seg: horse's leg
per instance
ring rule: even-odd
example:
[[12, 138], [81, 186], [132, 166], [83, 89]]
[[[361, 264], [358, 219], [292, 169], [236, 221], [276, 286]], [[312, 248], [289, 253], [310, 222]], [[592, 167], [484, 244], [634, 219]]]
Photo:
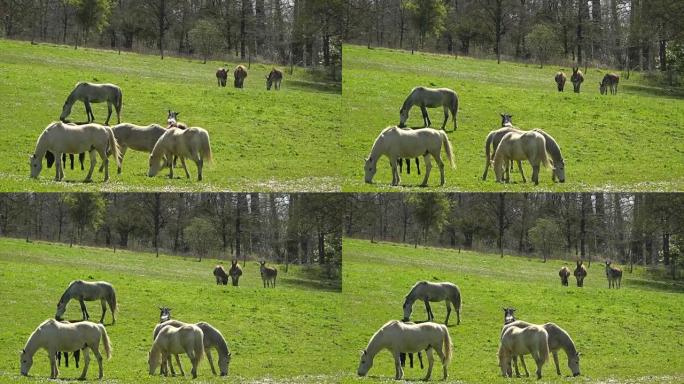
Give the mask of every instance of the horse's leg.
[[424, 123], [424, 127], [422, 128], [429, 127], [430, 125], [429, 116], [426, 107], [423, 105], [420, 106], [420, 107]]
[[537, 379], [541, 379], [542, 377], [542, 368], [544, 361], [541, 356], [540, 357], [538, 353], [537, 356], [534, 356], [535, 362], [537, 367], [536, 371]]
[[522, 163], [519, 159], [517, 162], [518, 168], [524, 183], [526, 183], [526, 180], [522, 166]]
[[180, 360], [179, 355], [175, 355], [175, 359], [179, 370], [182, 376], [185, 376], [185, 373]]
[[205, 349], [205, 354], [209, 363], [213, 374], [216, 375], [217, 375], [215, 369], [213, 361], [211, 354], [211, 351], [207, 349]]
[[106, 150], [102, 149], [104, 150], [98, 150], [99, 155], [103, 162], [104, 170], [104, 182], [108, 181], [109, 177], [109, 159], [107, 155]]
[[445, 321], [445, 325], [448, 325], [448, 322], [451, 311], [451, 308], [449, 299], [445, 300], [445, 302], [446, 306], [447, 314]]
[[390, 157], [390, 165], [392, 172], [392, 180], [391, 185], [394, 186], [398, 185], [398, 175], [397, 158], [395, 157]]
[[449, 117], [449, 108], [446, 106], [443, 107], [444, 111], [444, 121], [441, 129], [444, 130]]
[[83, 370], [81, 375], [78, 380], [85, 380], [87, 375], [88, 367], [89, 369], [90, 357], [90, 353], [89, 348], [85, 348], [83, 349], [84, 355], [84, 361]]
[[85, 182], [91, 182], [92, 180], [92, 174], [94, 170], [97, 161], [96, 160], [97, 153], [94, 149], [89, 152], [90, 154], [90, 160], [91, 162], [89, 171], [84, 181]]
[[400, 352], [398, 351], [394, 351], [393, 354], [395, 361], [395, 379], [398, 380], [402, 379], [403, 375], [403, 370], [401, 364], [400, 356]]
[[109, 121], [111, 117], [112, 111], [112, 104], [109, 100], [107, 103], [108, 107], [108, 115], [106, 120], [105, 121], [104, 125], [109, 125]]
[[431, 320], [430, 316], [431, 312], [430, 311], [430, 306], [428, 300], [424, 300], [424, 303], [427, 315], [427, 321], [429, 321]]
[[79, 302], [83, 317], [83, 320], [87, 320], [89, 318], [86, 306], [84, 300], [81, 298], [79, 298]]
[[437, 353], [439, 357], [442, 364], [443, 370], [443, 380], [446, 380], [448, 376], [447, 366], [446, 357], [446, 351], [442, 350], [441, 342], [440, 345], [435, 348], [435, 350]]
[[103, 359], [98, 346], [94, 347], [96, 348], [91, 348], [95, 356], [98, 363], [98, 367], [99, 371], [98, 376], [99, 379], [102, 379], [103, 375]]
[[[419, 164], [419, 159], [417, 156], [415, 159], [416, 164], [417, 174], [419, 175], [421, 174]], [[409, 161], [410, 163], [410, 160]]]
[[203, 160], [201, 159], [199, 159], [196, 163], [198, 170], [198, 181], [202, 181], [203, 175], [202, 170], [203, 172]]
[[434, 363], [434, 359], [432, 354], [432, 350], [433, 348], [431, 346], [427, 348], [426, 352], [428, 363], [428, 367], [426, 375], [424, 379], [426, 381], [430, 379]]
[[517, 356], [514, 356], [512, 357], [513, 367], [515, 371], [516, 377], [520, 377], [520, 375], [518, 365]]
[[101, 299], [101, 301], [102, 313], [101, 318], [99, 322], [100, 323], [104, 324], [104, 320], [106, 311], [107, 310], [106, 303], [105, 299]]
[[421, 185], [420, 186], [425, 188], [428, 184], [429, 175], [432, 167], [431, 161], [429, 156], [431, 155], [427, 154], [425, 156], [424, 154], [425, 169], [425, 173], [423, 181]]
[[539, 175], [540, 166], [538, 163], [535, 167], [533, 164], [533, 171], [532, 180], [536, 186], [539, 182], [539, 179], [538, 181]]
[[185, 159], [183, 156], [180, 156], [181, 163], [182, 167], [183, 168], [185, 172], [186, 178], [190, 178], [190, 175], [188, 171], [186, 166]]
[[529, 372], [526, 366], [526, 364], [524, 360], [524, 356], [522, 355], [520, 355], [520, 361], [523, 368], [527, 377], [529, 377]]
[[423, 353], [419, 352], [417, 353], [420, 365], [421, 370], [425, 368], [424, 367], [422, 358], [422, 354]]
[[443, 186], [445, 183], [445, 168], [444, 163], [442, 160], [439, 152], [438, 151], [435, 155], [433, 152], [433, 156], [438, 165], [440, 172], [440, 186]]
[[55, 170], [56, 172], [55, 181], [61, 181], [63, 176], [62, 173], [61, 166], [62, 168], [62, 163], [61, 154], [57, 153], [55, 153]]
[[557, 375], [561, 375], [561, 374], [559, 366], [558, 353], [559, 352], [556, 351], [552, 352], [553, 357], [557, 373]]
[[51, 370], [50, 379], [56, 379], [58, 375], [58, 369], [56, 359], [56, 352], [52, 352], [48, 350], [50, 365]]

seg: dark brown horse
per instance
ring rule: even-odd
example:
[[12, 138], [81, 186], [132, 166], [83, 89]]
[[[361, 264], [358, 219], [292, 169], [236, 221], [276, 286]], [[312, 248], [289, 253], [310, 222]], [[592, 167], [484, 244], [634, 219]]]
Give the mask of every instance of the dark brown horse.
[[[399, 170], [400, 174], [403, 170], [403, 163], [405, 160], [407, 170], [407, 174], [410, 174], [410, 163], [411, 159], [403, 159], [399, 158], [398, 160]], [[419, 158], [415, 158], [415, 163], [418, 175], [421, 175]]]
[[225, 270], [222, 266], [218, 265], [217, 265], [213, 271], [213, 275], [215, 276], [217, 286], [218, 285], [223, 284], [223, 285], [227, 285], [228, 280], [228, 276]]
[[573, 67], [573, 73], [571, 77], [571, 81], [573, 84], [574, 92], [576, 93], [580, 93], [580, 91], [581, 85], [584, 80], [584, 78], [583, 74], [579, 68], [580, 67]]
[[273, 68], [272, 70], [266, 78], [266, 84], [267, 90], [270, 90], [273, 85], [275, 89], [275, 90], [279, 90], [280, 88], [283, 77], [283, 72], [277, 69]]
[[573, 273], [577, 281], [577, 286], [579, 287], [583, 287], [583, 281], [584, 279], [587, 275], [587, 271], [583, 264], [583, 260], [578, 260], [576, 263], [576, 267]]
[[247, 72], [246, 68], [242, 65], [238, 65], [234, 70], [234, 87], [237, 88], [243, 88], [244, 82], [244, 80], [247, 76]]
[[619, 75], [612, 73], [607, 73], [600, 84], [600, 93], [603, 95], [608, 93], [609, 88], [611, 95], [616, 95], [619, 81]]
[[228, 70], [222, 67], [216, 71], [216, 75], [217, 81], [219, 87], [225, 87], [227, 83], [228, 74]]
[[605, 261], [606, 266], [605, 269], [609, 285], [609, 289], [614, 288], [619, 289], [621, 285], [622, 270], [619, 268], [611, 266], [611, 261]]
[[561, 281], [562, 286], [568, 286], [568, 281], [570, 274], [570, 270], [566, 267], [565, 266], [560, 269], [559, 274]]
[[563, 92], [564, 90], [564, 86], [566, 82], [567, 78], [564, 72], [560, 71], [558, 72], [557, 72], [554, 79], [557, 84], [557, 88], [559, 92]]
[[237, 260], [233, 261], [231, 261], [231, 267], [228, 273], [231, 278], [232, 285], [234, 286], [238, 286], [239, 282], [239, 278], [241, 277], [243, 273], [241, 268], [238, 264]]

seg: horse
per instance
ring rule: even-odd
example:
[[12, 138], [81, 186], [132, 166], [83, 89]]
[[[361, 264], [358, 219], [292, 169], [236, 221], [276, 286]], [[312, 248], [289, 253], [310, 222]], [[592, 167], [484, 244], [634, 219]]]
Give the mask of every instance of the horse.
[[[205, 322], [199, 322], [194, 325], [201, 329], [203, 333], [203, 342], [204, 352], [210, 364], [213, 374], [216, 375], [216, 371], [214, 365], [210, 349], [215, 348], [218, 354], [218, 364], [220, 377], [228, 374], [229, 365], [231, 358], [231, 354], [228, 348], [227, 342], [219, 330]], [[157, 337], [162, 328], [169, 326], [177, 328], [188, 324], [175, 320], [171, 320], [158, 324], [153, 331], [153, 340]], [[182, 375], [185, 375], [178, 355], [175, 355], [176, 361]], [[172, 374], [175, 375], [172, 362], [168, 359], [168, 364]]]
[[561, 280], [562, 287], [563, 286], [568, 286], [568, 281], [570, 274], [570, 270], [566, 267], [565, 266], [560, 269], [559, 273], [558, 273]]
[[164, 307], [159, 307], [160, 313], [160, 323], [162, 323], [171, 319], [171, 308], [170, 308], [163, 306]]
[[455, 169], [452, 147], [445, 132], [429, 128], [414, 130], [408, 130], [393, 126], [384, 129], [376, 139], [372, 147], [370, 155], [365, 161], [364, 169], [365, 173], [365, 182], [370, 184], [377, 170], [377, 162], [381, 156], [385, 155], [389, 158], [392, 171], [392, 186], [398, 186], [401, 179], [397, 167], [397, 158], [413, 158], [422, 155], [425, 163], [425, 174], [421, 186], [426, 187], [432, 166], [430, 156], [434, 158], [440, 168], [440, 185], [444, 185], [445, 181], [444, 174], [444, 164], [440, 156], [441, 151], [443, 146], [447, 158], [451, 167]]
[[85, 356], [83, 370], [79, 379], [83, 381], [86, 377], [90, 361], [89, 351], [92, 350], [98, 362], [100, 380], [103, 376], [102, 356], [99, 350], [100, 342], [102, 342], [107, 358], [111, 358], [112, 350], [111, 344], [105, 328], [102, 324], [97, 324], [90, 322], [64, 323], [50, 318], [39, 325], [30, 336], [21, 353], [20, 360], [20, 373], [24, 376], [28, 376], [29, 371], [33, 364], [33, 355], [41, 348], [47, 350], [51, 369], [50, 379], [57, 379], [59, 371], [56, 361], [56, 355], [58, 351], [74, 351], [83, 348]]
[[120, 149], [120, 162], [117, 169], [117, 173], [121, 175], [124, 156], [128, 148], [138, 151], [150, 153], [158, 140], [167, 130], [158, 124], [151, 124], [147, 126], [140, 126], [128, 123], [122, 123], [111, 127]]
[[621, 285], [622, 271], [620, 268], [612, 267], [611, 265], [611, 261], [605, 261], [605, 270], [609, 285], [609, 289], [614, 288], [619, 289]]
[[218, 285], [222, 284], [223, 285], [227, 285], [228, 280], [228, 276], [225, 270], [222, 266], [218, 265], [213, 269], [213, 274], [216, 280], [216, 284]]
[[[403, 173], [403, 169], [402, 165], [405, 160], [406, 163], [407, 174], [411, 175], [410, 174], [410, 160], [412, 159], [405, 159], [399, 158], [398, 161], [399, 173]], [[418, 175], [420, 175], [421, 174], [419, 165], [420, 165], [419, 159], [417, 156], [415, 159], [415, 163]]]
[[559, 92], [563, 92], [564, 90], [564, 86], [566, 82], [567, 78], [564, 72], [560, 71], [558, 72], [557, 72], [554, 78], [555, 81], [557, 85], [557, 88]]
[[238, 65], [234, 70], [234, 87], [237, 88], [243, 88], [244, 82], [244, 80], [247, 76], [247, 69], [242, 65]]
[[601, 94], [604, 95], [608, 93], [609, 88], [611, 95], [616, 95], [619, 81], [619, 75], [613, 73], [609, 73], [604, 76], [602, 80], [599, 84], [599, 89]]
[[269, 286], [275, 288], [277, 273], [277, 268], [270, 268], [265, 266], [266, 261], [260, 261], [259, 264], [261, 277], [265, 288]]
[[116, 293], [114, 288], [110, 283], [102, 281], [90, 282], [80, 280], [76, 280], [71, 282], [61, 297], [57, 305], [57, 310], [55, 316], [56, 320], [61, 320], [67, 305], [70, 300], [75, 299], [79, 300], [80, 305], [83, 317], [83, 320], [89, 320], [89, 315], [84, 301], [93, 301], [100, 300], [102, 309], [102, 314], [99, 322], [103, 323], [107, 309], [106, 305], [108, 304], [112, 315], [112, 326], [117, 321], [115, 316], [117, 305]]
[[168, 111], [167, 120], [167, 129], [173, 127], [185, 130], [189, 127], [184, 123], [180, 122], [177, 121], [177, 117], [179, 116], [180, 112], [176, 112], [169, 109]]
[[222, 67], [217, 69], [216, 74], [217, 82], [219, 87], [225, 87], [227, 83], [228, 72], [229, 71]]
[[516, 310], [515, 308], [505, 307], [503, 308], [504, 314], [504, 325], [509, 324], [515, 321], [514, 313]]
[[[501, 128], [499, 129], [490, 131], [485, 140], [485, 152], [486, 162], [485, 169], [483, 173], [482, 180], [486, 180], [489, 168], [491, 165], [496, 150], [502, 139], [507, 133], [514, 132], [522, 133], [523, 131], [512, 125], [512, 115], [508, 114], [500, 114], [502, 118]], [[522, 169], [522, 165], [520, 161], [518, 161], [518, 165], [519, 169]], [[523, 173], [523, 180], [526, 181]], [[512, 163], [511, 168], [512, 170]]]
[[432, 108], [443, 107], [444, 113], [444, 120], [441, 129], [444, 130], [449, 117], [449, 112], [451, 112], [452, 118], [454, 125], [454, 132], [457, 128], [458, 96], [453, 90], [446, 88], [429, 88], [420, 86], [412, 89], [410, 93], [404, 102], [400, 110], [400, 121], [398, 126], [403, 128], [409, 116], [409, 111], [414, 105], [418, 105], [421, 109], [424, 125], [423, 129], [432, 125], [426, 108]]
[[579, 70], [579, 67], [574, 67], [573, 65], [572, 71], [573, 69], [573, 73], [571, 77], [571, 81], [573, 84], [574, 92], [576, 93], [580, 93], [580, 91], [581, 85], [584, 80], [584, 78], [583, 74], [581, 70]]
[[457, 324], [460, 324], [461, 298], [461, 294], [459, 288], [454, 284], [447, 282], [436, 283], [424, 281], [421, 281], [416, 283], [405, 297], [405, 300], [403, 305], [404, 321], [409, 321], [412, 311], [413, 303], [417, 300], [422, 300], [425, 305], [428, 317], [428, 321], [434, 321], [434, 315], [431, 309], [429, 302], [434, 302], [445, 301], [447, 313], [444, 325], [448, 325], [448, 321], [451, 311], [452, 304], [457, 314]]
[[[402, 352], [401, 354], [400, 352], [400, 363], [402, 368], [405, 367], [406, 356], [408, 355], [409, 359], [410, 368], [413, 368], [414, 364], [414, 362], [413, 353], [406, 353]], [[420, 365], [421, 370], [425, 368], [424, 367], [422, 357], [422, 353], [418, 351], [418, 357]]]
[[[561, 375], [558, 358], [558, 350], [563, 349], [566, 354], [568, 360], [567, 364], [574, 377], [581, 375], [579, 366], [580, 355], [571, 337], [564, 329], [553, 323], [549, 322], [541, 325], [547, 333], [548, 337], [548, 347], [553, 356], [557, 374]], [[503, 326], [502, 334], [509, 327], [525, 328], [533, 324], [523, 321], [517, 320]], [[520, 355], [520, 360], [527, 376], [529, 375], [524, 359], [523, 355]], [[514, 358], [516, 375], [519, 376], [517, 362]]]
[[82, 101], [85, 107], [88, 121], [86, 122], [91, 123], [95, 121], [90, 103], [94, 103], [107, 102], [108, 106], [108, 116], [103, 125], [109, 125], [109, 121], [112, 113], [112, 105], [115, 108], [117, 116], [117, 124], [120, 124], [120, 115], [122, 107], [122, 93], [121, 88], [113, 84], [97, 84], [85, 82], [79, 82], [68, 96], [64, 104], [60, 119], [63, 122], [67, 122], [66, 118], [70, 115], [73, 104], [77, 101]]
[[237, 260], [233, 261], [231, 261], [231, 267], [228, 273], [228, 274], [231, 278], [231, 282], [233, 286], [238, 286], [239, 282], [239, 278], [241, 277], [243, 272], [241, 268], [238, 264]]
[[[65, 365], [65, 367], [69, 368], [69, 358], [68, 356], [69, 352], [67, 351], [58, 351], [56, 355], [57, 363], [58, 366], [61, 366], [61, 359], [62, 355], [64, 355]], [[76, 366], [76, 368], [79, 368], [80, 354], [80, 350], [76, 350], [72, 352], [72, 353]]]
[[170, 355], [187, 354], [192, 364], [192, 368], [191, 372], [193, 379], [197, 378], [197, 370], [199, 363], [204, 355], [203, 332], [198, 326], [190, 324], [185, 324], [177, 328], [160, 324], [160, 328], [154, 339], [152, 347], [148, 355], [149, 374], [152, 375], [156, 372], [157, 367], [161, 366], [161, 372], [166, 376], [169, 374], [165, 368]]
[[512, 377], [511, 361], [513, 357], [521, 356], [528, 353], [532, 355], [537, 365], [536, 375], [539, 380], [542, 376], [542, 366], [548, 359], [549, 352], [548, 337], [548, 333], [542, 326], [530, 325], [524, 328], [514, 327], [512, 323], [504, 327], [501, 337], [499, 350], [498, 352], [499, 364], [503, 377]]
[[584, 265], [582, 260], [578, 260], [577, 262], [576, 260], [576, 268], [575, 268], [573, 273], [576, 279], [577, 283], [577, 287], [583, 287], [583, 281], [584, 279], [587, 275], [587, 271]]
[[[174, 128], [167, 129], [165, 133], [160, 137], [154, 146], [149, 158], [149, 164], [148, 177], [155, 177], [162, 167], [162, 160], [166, 159], [166, 163], [175, 156], [179, 157], [187, 178], [191, 178], [185, 163], [185, 158], [189, 158], [196, 163], [198, 170], [198, 181], [202, 181], [202, 175], [203, 165], [205, 161], [210, 162], [212, 157], [209, 134], [204, 128], [192, 127], [185, 130]], [[169, 169], [170, 169], [169, 178], [173, 178], [173, 164], [170, 164]]]
[[[54, 153], [47, 151], [45, 157], [47, 164], [47, 168], [51, 168], [55, 161]], [[78, 154], [78, 159], [80, 164], [81, 170], [85, 169], [84, 167], [85, 153], [83, 152]], [[70, 169], [73, 170], [74, 168], [74, 154], [69, 154], [70, 164]], [[67, 153], [62, 153], [62, 162], [63, 166], [67, 164], [66, 157]]]
[[556, 182], [557, 179], [560, 183], [565, 183], [565, 164], [560, 147], [554, 138], [546, 132], [541, 129], [537, 128], [532, 130], [544, 136], [545, 142], [545, 146], [547, 154], [551, 156], [552, 174], [552, 181]]
[[272, 70], [266, 78], [266, 90], [270, 90], [273, 84], [275, 86], [275, 90], [280, 90], [281, 83], [283, 78], [283, 73], [280, 69], [273, 68]]
[[[540, 165], [551, 166], [546, 149], [546, 143], [543, 135], [535, 131], [522, 132], [524, 133], [512, 132], [507, 133], [502, 139], [495, 153], [493, 165], [497, 182], [509, 182], [509, 172], [508, 165], [510, 160], [528, 160], [532, 166], [533, 170], [532, 181], [538, 186], [539, 169]], [[524, 174], [520, 166], [520, 171], [524, 180]]]
[[71, 125], [60, 122], [53, 122], [46, 127], [37, 140], [34, 154], [30, 156], [31, 178], [37, 178], [42, 170], [42, 160], [48, 150], [54, 155], [56, 172], [55, 181], [62, 181], [64, 174], [61, 159], [62, 153], [73, 153], [90, 152], [90, 168], [84, 182], [91, 182], [96, 162], [96, 154], [99, 154], [105, 168], [104, 182], [108, 181], [109, 177], [108, 167], [109, 163], [107, 153], [111, 152], [114, 156], [117, 165], [120, 166], [120, 156], [119, 147], [113, 132], [110, 127], [100, 125], [94, 123], [82, 125]]
[[434, 362], [432, 354], [433, 349], [437, 354], [441, 361], [443, 369], [443, 380], [448, 377], [447, 369], [452, 356], [452, 341], [446, 326], [430, 322], [418, 324], [401, 322], [396, 320], [392, 320], [383, 325], [371, 338], [366, 348], [362, 351], [357, 372], [358, 376], [365, 376], [372, 366], [375, 356], [385, 348], [392, 353], [395, 361], [395, 379], [399, 380], [403, 378], [403, 371], [400, 360], [400, 353], [414, 353], [426, 350], [428, 362], [428, 369], [424, 380], [430, 380]]

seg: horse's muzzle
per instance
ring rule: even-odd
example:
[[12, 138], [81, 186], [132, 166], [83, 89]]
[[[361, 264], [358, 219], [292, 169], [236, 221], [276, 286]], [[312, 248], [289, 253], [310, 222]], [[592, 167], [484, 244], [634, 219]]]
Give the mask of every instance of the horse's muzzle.
[[560, 183], [565, 183], [565, 179], [563, 179], [558, 181], [560, 181]]
[[580, 373], [578, 372], [574, 374], [573, 373], [573, 377], [576, 377], [580, 375]]
[[408, 322], [410, 319], [405, 317], [401, 320], [404, 322]]

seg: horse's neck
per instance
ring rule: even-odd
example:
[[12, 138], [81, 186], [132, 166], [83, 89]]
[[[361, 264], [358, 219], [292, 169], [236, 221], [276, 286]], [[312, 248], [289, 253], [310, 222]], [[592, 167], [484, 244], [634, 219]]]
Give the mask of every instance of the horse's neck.
[[35, 152], [36, 158], [40, 160], [44, 157], [46, 152], [47, 152], [48, 147], [47, 149], [48, 143], [47, 145], [48, 137], [47, 139], [48, 132], [44, 131], [39, 138], [36, 144]]
[[407, 111], [411, 109], [414, 104], [413, 99], [414, 93], [412, 92], [405, 100], [401, 109]]
[[366, 348], [366, 352], [371, 359], [373, 359], [375, 355], [379, 352], [384, 348], [384, 342], [385, 337], [384, 330], [379, 330], [373, 337], [370, 341]]
[[370, 156], [372, 163], [374, 167], [382, 154], [385, 148], [385, 143], [383, 142], [387, 139], [383, 136], [380, 136], [374, 143], [373, 147], [372, 147]]
[[555, 338], [560, 346], [565, 352], [568, 356], [572, 356], [577, 353], [576, 348], [574, 343], [567, 332], [566, 332], [556, 325], [551, 322], [550, 327], [545, 327], [550, 334], [549, 336]]
[[24, 345], [24, 350], [27, 355], [32, 356], [36, 353], [36, 351], [42, 347], [42, 336], [40, 330], [36, 330], [30, 337], [25, 346]]

